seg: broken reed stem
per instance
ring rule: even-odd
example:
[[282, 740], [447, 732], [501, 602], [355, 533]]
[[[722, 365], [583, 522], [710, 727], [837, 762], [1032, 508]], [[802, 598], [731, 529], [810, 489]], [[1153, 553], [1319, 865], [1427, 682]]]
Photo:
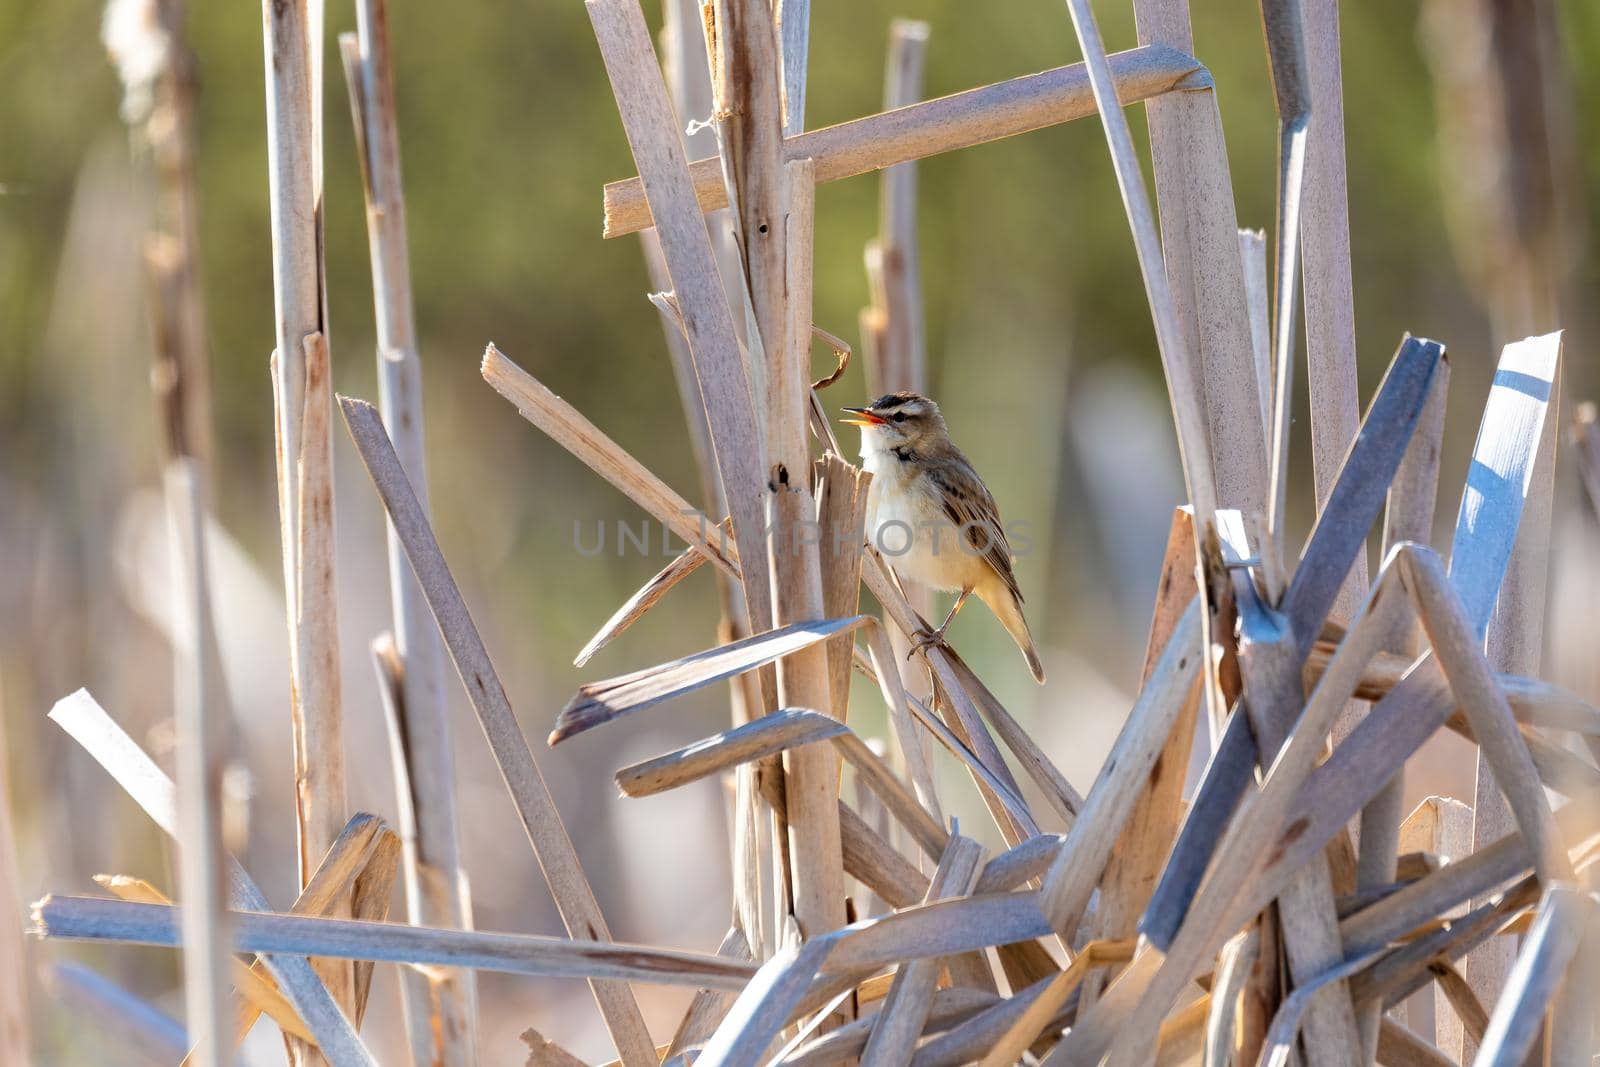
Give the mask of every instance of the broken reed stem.
[[[1416, 430], [1390, 486], [1386, 509], [1383, 538], [1384, 558], [1399, 544], [1408, 540], [1424, 544], [1431, 542], [1450, 366], [1447, 358], [1442, 358]], [[1368, 888], [1394, 881], [1404, 809], [1405, 774], [1398, 772], [1361, 814], [1358, 857], [1357, 888]], [[1357, 1009], [1365, 1062], [1371, 1063], [1375, 1055], [1383, 1006], [1370, 1004]], [[1419, 653], [1418, 626], [1409, 618], [1398, 624], [1386, 643], [1388, 650], [1410, 660]]]
[[[779, 298], [788, 320], [779, 336], [793, 339], [787, 349], [772, 348], [770, 448], [773, 462], [768, 481], [768, 511], [775, 534], [771, 545], [776, 626], [824, 617], [819, 545], [803, 534], [806, 524], [815, 522], [816, 509], [811, 487], [808, 423], [812, 248], [814, 212], [814, 167], [809, 159], [788, 164], [783, 176], [787, 188], [785, 285]], [[812, 937], [845, 924], [842, 860], [835, 813], [839, 792], [839, 762], [831, 746], [817, 744], [787, 753], [785, 764], [793, 907], [803, 937]], [[820, 644], [779, 660], [777, 682], [781, 704], [816, 708], [842, 720], [845, 709], [833, 707], [827, 645]], [[766, 0], [751, 0], [754, 8], [764, 7]]]
[[[374, 299], [380, 408], [402, 465], [426, 515], [428, 510], [421, 367], [416, 337], [388, 11], [385, 0], [361, 0], [356, 5], [357, 33], [339, 36], [363, 179]], [[404, 849], [407, 914], [412, 924], [471, 928], [460, 851], [453, 754], [444, 694], [442, 653], [438, 633], [392, 526], [386, 527], [394, 649], [397, 659], [395, 712], [401, 732], [392, 736], [392, 753], [405, 764], [395, 778], [407, 788], [396, 796]], [[468, 973], [446, 975], [436, 982], [410, 971], [402, 983], [416, 1060], [454, 1067], [476, 1059], [472, 976]], [[429, 1005], [436, 1000], [438, 1019]]]
[[[399, 537], [473, 705], [570, 936], [609, 941], [606, 924], [567, 832], [455, 581], [375, 409], [362, 401], [340, 398], [344, 418]], [[630, 1066], [654, 1063], [654, 1048], [635, 1000], [625, 983], [595, 980], [590, 985], [622, 1060]]]
[[778, 0], [773, 6], [779, 35], [783, 81], [783, 133], [786, 138], [804, 131], [808, 67], [811, 0]]
[[167, 466], [165, 486], [174, 591], [174, 727], [176, 742], [179, 869], [184, 935], [183, 963], [185, 1012], [191, 1039], [197, 1047], [195, 1067], [219, 1067], [228, 1059], [227, 1026], [230, 952], [225, 910], [225, 888], [221, 818], [227, 708], [213, 699], [219, 688], [212, 676], [219, 668], [209, 636], [210, 617], [204, 531], [205, 515], [197, 461], [178, 457]]
[[[1326, 504], [1361, 419], [1355, 333], [1337, 0], [1298, 0], [1304, 17], [1305, 85], [1313, 117], [1306, 137], [1300, 239], [1304, 270], [1303, 290], [1314, 483], [1319, 514]], [[1365, 552], [1359, 553], [1336, 602], [1335, 619], [1348, 618], [1369, 584]]]
[[[937, 155], [1094, 115], [1096, 104], [1084, 64], [1075, 64], [1012, 79], [784, 139], [784, 159], [815, 158], [819, 185], [912, 160]], [[1193, 57], [1160, 45], [1120, 52], [1109, 58], [1119, 100], [1125, 105], [1182, 88], [1190, 75], [1203, 68]], [[654, 225], [652, 207], [638, 178], [609, 183], [604, 189], [605, 238], [626, 235]], [[699, 161], [690, 168], [693, 191], [701, 212], [729, 206], [718, 160]]]
[[[1268, 464], [1263, 429], [1257, 422], [1259, 385], [1256, 379], [1243, 267], [1238, 245], [1238, 224], [1220, 114], [1209, 78], [1196, 78], [1188, 91], [1154, 97], [1144, 104], [1149, 120], [1153, 180], [1160, 221], [1161, 248], [1174, 316], [1187, 354], [1197, 368], [1193, 401], [1205, 415], [1218, 500], [1251, 516], [1266, 509]], [[1187, 0], [1139, 0], [1134, 7], [1140, 43], [1165, 45], [1184, 52], [1193, 51]]]
[[[237, 950], [466, 968], [542, 977], [577, 978], [621, 984], [632, 981], [736, 991], [747, 983], [756, 969], [751, 964], [715, 956], [584, 939], [454, 930], [303, 915], [238, 911], [229, 914]], [[107, 940], [163, 946], [181, 944], [176, 907], [85, 897], [49, 896], [35, 904], [36, 928], [45, 937], [85, 940]]]
[[[300, 880], [303, 884], [344, 823], [346, 805], [335, 588], [330, 383], [322, 285], [322, 222], [320, 90], [321, 7], [304, 0], [264, 3], [268, 151], [276, 325], [274, 365], [279, 497], [290, 646]], [[334, 993], [348, 1006], [348, 982], [338, 977]]]

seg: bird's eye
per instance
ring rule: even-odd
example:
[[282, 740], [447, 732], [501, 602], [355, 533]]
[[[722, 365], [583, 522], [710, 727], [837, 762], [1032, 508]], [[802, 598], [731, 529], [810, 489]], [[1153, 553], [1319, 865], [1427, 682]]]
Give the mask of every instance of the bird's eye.
[[892, 420], [897, 423], [904, 422], [907, 416], [904, 412], [897, 412], [892, 416]]

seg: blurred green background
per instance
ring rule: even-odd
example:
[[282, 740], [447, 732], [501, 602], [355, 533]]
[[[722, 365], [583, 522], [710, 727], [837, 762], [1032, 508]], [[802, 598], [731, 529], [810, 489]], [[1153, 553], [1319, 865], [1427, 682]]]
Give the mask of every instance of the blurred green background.
[[[639, 519], [630, 504], [526, 424], [478, 378], [479, 353], [491, 340], [691, 498], [698, 484], [637, 239], [601, 240], [601, 185], [634, 172], [582, 3], [395, 3], [391, 16], [436, 526], [530, 736], [537, 739], [578, 684], [708, 646], [717, 612], [709, 577], [695, 580], [581, 672], [571, 654], [660, 561], [574, 553], [573, 525]], [[137, 249], [147, 201], [118, 112], [120, 88], [99, 39], [101, 6], [84, 0], [0, 1], [0, 638], [0, 675], [23, 892], [84, 891], [86, 874], [109, 868], [158, 878], [164, 862], [141, 819], [42, 720], [52, 701], [82, 684], [159, 752], [170, 703], [167, 654], [138, 573], [151, 536], [137, 495], [158, 486], [159, 446], [147, 384], [150, 342]], [[1018, 567], [1052, 682], [1036, 692], [997, 625], [968, 611], [953, 637], [1086, 791], [1134, 684], [1168, 515], [1183, 496], [1150, 318], [1099, 123], [1084, 121], [923, 162], [919, 229], [932, 391], [1007, 515], [1035, 530], [1035, 549]], [[292, 899], [287, 720], [274, 481], [268, 352], [273, 342], [260, 13], [252, 4], [194, 4], [188, 24], [199, 67], [199, 175], [215, 420], [217, 519], [241, 547], [232, 615], [240, 656], [229, 663], [255, 794], [251, 859], [277, 904]], [[1360, 381], [1367, 397], [1404, 330], [1445, 340], [1455, 367], [1439, 514], [1448, 530], [1494, 357], [1487, 318], [1469, 292], [1445, 228], [1446, 172], [1416, 4], [1344, 4], [1345, 109]], [[538, 752], [619, 937], [714, 949], [728, 915], [722, 797], [713, 784], [685, 799], [619, 802], [609, 778], [616, 766], [717, 729], [727, 718], [721, 692], [648, 713], [636, 730]], [[925, 89], [930, 97], [1078, 60], [1073, 30], [1061, 4], [862, 0], [814, 5], [807, 126], [822, 126], [879, 110], [888, 20], [905, 15], [931, 23]], [[339, 523], [352, 804], [390, 811], [387, 755], [364, 646], [387, 618], [380, 512], [340, 429]], [[326, 139], [327, 269], [336, 388], [374, 396], [372, 306], [359, 178], [333, 34], [355, 28], [349, 6], [330, 6]], [[1271, 226], [1277, 129], [1255, 5], [1197, 4], [1195, 49], [1216, 78], [1241, 226]], [[468, 711], [455, 707], [470, 867], [483, 928], [553, 931], [559, 926]], [[861, 249], [877, 227], [878, 179], [865, 175], [818, 190], [815, 321], [854, 342], [867, 291]], [[486, 1062], [512, 1062], [515, 1030], [535, 1023], [585, 1057], [606, 1051], [581, 988], [485, 978]], [[1600, 7], [1568, 0], [1555, 6], [1573, 90], [1583, 210], [1600, 217]], [[78, 954], [175, 1007], [171, 957], [122, 949]], [[1572, 321], [1567, 346], [1568, 400], [1596, 385], [1586, 321]], [[1136, 43], [1128, 4], [1097, 5], [1112, 50]], [[67, 1062], [94, 1040], [44, 1021], [40, 1041]], [[1575, 291], [1594, 292], [1593, 235], [1582, 230]], [[646, 1009], [658, 1032], [671, 1026], [682, 997], [652, 993]], [[826, 395], [830, 405], [862, 401], [859, 366]], [[1298, 531], [1310, 525], [1310, 473], [1292, 483]], [[1588, 521], [1565, 474], [1560, 512]], [[857, 700], [864, 730], [880, 730], [877, 706]], [[1143, 109], [1131, 109], [1143, 154]]]

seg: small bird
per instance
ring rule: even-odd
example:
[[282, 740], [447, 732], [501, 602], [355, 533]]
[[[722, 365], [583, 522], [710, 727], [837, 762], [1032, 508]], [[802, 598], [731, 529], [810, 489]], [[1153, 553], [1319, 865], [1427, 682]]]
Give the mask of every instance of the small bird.
[[1011, 552], [995, 501], [968, 459], [952, 441], [936, 402], [913, 391], [884, 394], [866, 407], [842, 409], [854, 417], [842, 421], [861, 427], [863, 464], [873, 476], [869, 492], [867, 526], [869, 537], [901, 575], [938, 590], [958, 592], [957, 600], [942, 624], [932, 633], [918, 634], [916, 648], [939, 642], [969, 595], [976, 594], [1003, 625], [1023, 653], [1034, 679], [1042, 685], [1046, 677], [1022, 610], [1023, 598], [1015, 576]]

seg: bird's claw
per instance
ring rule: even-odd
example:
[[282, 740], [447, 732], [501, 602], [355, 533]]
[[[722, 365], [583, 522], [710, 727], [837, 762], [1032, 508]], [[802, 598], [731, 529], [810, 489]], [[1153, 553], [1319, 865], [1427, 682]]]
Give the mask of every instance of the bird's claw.
[[934, 630], [922, 629], [911, 635], [911, 646], [906, 658], [908, 662], [913, 656], [931, 646], [944, 644], [944, 626]]

